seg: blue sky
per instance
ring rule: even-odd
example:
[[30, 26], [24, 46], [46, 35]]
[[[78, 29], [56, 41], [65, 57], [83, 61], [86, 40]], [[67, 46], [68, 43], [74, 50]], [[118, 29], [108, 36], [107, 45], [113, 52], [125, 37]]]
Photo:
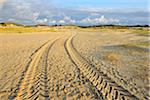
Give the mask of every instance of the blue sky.
[[56, 24], [68, 24], [87, 25], [110, 24], [132, 25], [141, 24], [141, 25], [148, 24], [149, 17], [148, 4], [148, 0], [0, 0], [0, 22], [14, 22], [22, 24], [47, 24], [51, 25]]
[[[100, 8], [98, 7], [105, 8], [144, 8], [144, 9], [148, 7], [148, 0], [54, 0], [53, 2], [57, 5], [64, 7], [67, 7], [65, 8], [70, 7], [95, 7]], [[47, 1], [49, 0], [45, 0]]]

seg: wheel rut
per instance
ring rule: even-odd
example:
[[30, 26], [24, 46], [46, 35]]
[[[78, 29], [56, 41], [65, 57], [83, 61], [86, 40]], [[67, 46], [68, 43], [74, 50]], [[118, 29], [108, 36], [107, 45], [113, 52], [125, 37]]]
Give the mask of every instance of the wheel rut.
[[[84, 77], [86, 81], [86, 83], [90, 84], [90, 88], [92, 91], [93, 93], [93, 90], [96, 98], [90, 98], [94, 100], [96, 99], [97, 100], [103, 100], [102, 94], [98, 92], [100, 91], [96, 88], [97, 87], [93, 85], [90, 81], [90, 80], [85, 77], [84, 76], [82, 72], [81, 74], [80, 68], [79, 70], [78, 66], [74, 61], [69, 53], [69, 52], [66, 45], [67, 41], [67, 39], [64, 43], [64, 48], [68, 56], [68, 57], [70, 60], [75, 66], [78, 71], [79, 75], [78, 77], [81, 76], [79, 77]], [[89, 87], [89, 86], [88, 85], [88, 87]]]
[[48, 67], [47, 64], [48, 54], [51, 48], [58, 39], [55, 39], [55, 40], [47, 42], [48, 43], [42, 44], [44, 45], [37, 50], [36, 50], [34, 54], [32, 54], [32, 58], [28, 65], [28, 67], [20, 82], [20, 84], [18, 84], [18, 88], [14, 91], [13, 92], [9, 97], [10, 100], [16, 100], [33, 99], [48, 100], [49, 98], [48, 87], [49, 89], [48, 81], [47, 68]]
[[84, 58], [81, 55], [76, 49], [73, 44], [73, 39], [76, 35], [76, 34], [72, 36], [66, 41], [65, 45], [66, 51], [67, 51], [69, 56], [73, 63], [75, 63], [76, 67], [77, 65], [83, 75], [88, 79], [89, 79], [90, 82], [100, 91], [104, 99], [109, 100], [140, 100], [135, 96], [133, 95], [128, 91], [121, 86], [119, 85], [105, 74], [102, 72], [100, 72], [91, 64]]

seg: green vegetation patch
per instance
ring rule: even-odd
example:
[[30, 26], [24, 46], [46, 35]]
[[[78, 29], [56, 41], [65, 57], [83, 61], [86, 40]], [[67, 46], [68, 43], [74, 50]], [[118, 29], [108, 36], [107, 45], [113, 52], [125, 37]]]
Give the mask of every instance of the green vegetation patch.
[[57, 28], [51, 27], [46, 28], [32, 27], [2, 27], [4, 28], [0, 28], [0, 33], [27, 33], [40, 32], [51, 32], [64, 31], [62, 30], [58, 30]]
[[141, 28], [137, 28], [139, 29], [133, 29], [132, 28], [131, 33], [144, 35], [149, 34], [150, 34], [150, 30], [147, 28], [148, 29]]

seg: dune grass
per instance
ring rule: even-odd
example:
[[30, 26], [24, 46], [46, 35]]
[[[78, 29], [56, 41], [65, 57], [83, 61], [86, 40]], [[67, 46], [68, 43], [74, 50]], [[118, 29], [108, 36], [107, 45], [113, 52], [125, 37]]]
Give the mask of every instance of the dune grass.
[[0, 28], [0, 33], [28, 33], [41, 32], [54, 32], [61, 31], [63, 30], [59, 30], [56, 28], [52, 27], [46, 28], [32, 27], [6, 27], [4, 28]]
[[133, 29], [132, 28], [131, 33], [143, 35], [150, 34], [150, 30], [149, 29], [139, 28], [137, 29]]
[[78, 28], [78, 30], [86, 32], [101, 32], [116, 33], [129, 33], [134, 34], [145, 35], [150, 34], [150, 32], [148, 28], [141, 28], [143, 27], [138, 28], [126, 27], [92, 27], [88, 28]]
[[139, 34], [143, 35], [148, 34], [150, 33], [149, 30], [149, 29], [140, 28], [136, 28], [122, 27], [97, 27], [83, 28], [75, 26], [64, 26], [48, 27], [30, 27], [24, 26], [26, 27], [22, 26], [17, 26], [13, 27], [0, 27], [0, 33], [32, 33], [36, 32], [34, 33], [39, 32], [66, 32], [68, 30], [72, 30], [84, 32], [101, 32], [116, 33], [128, 33]]

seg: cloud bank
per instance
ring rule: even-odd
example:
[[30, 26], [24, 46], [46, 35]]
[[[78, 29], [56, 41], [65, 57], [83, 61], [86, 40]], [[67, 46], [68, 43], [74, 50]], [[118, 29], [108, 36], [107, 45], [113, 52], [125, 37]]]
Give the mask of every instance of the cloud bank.
[[[36, 24], [46, 24], [50, 25], [59, 24], [69, 24], [84, 25], [88, 25], [107, 24], [115, 24], [130, 25], [141, 24], [139, 25], [150, 24], [148, 23], [149, 15], [149, 11], [145, 10], [137, 9], [126, 9], [102, 8], [93, 8], [95, 7], [87, 8], [80, 7], [78, 8], [60, 8], [57, 4], [57, 8], [54, 3], [53, 5], [53, 0], [49, 3], [48, 4], [47, 0], [14, 0], [0, 0], [0, 22], [4, 22], [9, 21], [18, 23], [23, 24], [31, 25]], [[43, 2], [45, 2], [44, 5], [43, 7]]]
[[7, 0], [0, 0], [0, 4], [2, 4]]
[[7, 0], [0, 0], [0, 9], [1, 9], [6, 1]]
[[98, 24], [96, 25], [101, 24], [115, 24], [119, 23], [119, 20], [114, 18], [105, 18], [105, 16], [103, 15], [100, 17], [92, 19], [90, 18], [86, 18], [82, 20], [81, 19], [81, 23], [89, 24], [93, 25], [91, 24]]

